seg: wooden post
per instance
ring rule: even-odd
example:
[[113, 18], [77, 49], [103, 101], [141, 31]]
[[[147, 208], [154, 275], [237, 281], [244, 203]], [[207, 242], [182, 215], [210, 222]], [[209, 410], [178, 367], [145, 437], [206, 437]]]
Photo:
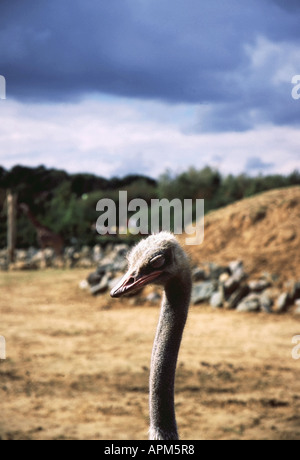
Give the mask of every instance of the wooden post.
[[14, 262], [15, 258], [16, 234], [16, 226], [17, 204], [17, 195], [8, 190], [7, 193], [7, 241], [8, 263], [10, 264]]

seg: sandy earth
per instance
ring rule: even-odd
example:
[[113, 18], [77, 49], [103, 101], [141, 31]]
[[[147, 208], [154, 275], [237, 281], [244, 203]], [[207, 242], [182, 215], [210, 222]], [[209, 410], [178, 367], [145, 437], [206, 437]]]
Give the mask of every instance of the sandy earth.
[[[87, 439], [124, 440], [147, 439], [148, 421], [148, 382], [150, 354], [159, 312], [157, 307], [132, 305], [132, 300], [112, 300], [106, 295], [94, 299], [78, 288], [78, 282], [87, 277], [88, 271], [68, 271], [48, 270], [43, 272], [1, 273], [0, 284], [0, 334], [7, 339], [7, 359], [0, 362], [0, 390], [1, 406], [0, 439]], [[300, 334], [300, 318], [290, 313], [284, 315], [246, 314], [229, 311], [213, 311], [208, 307], [191, 307], [180, 353], [176, 384], [176, 411], [181, 438], [185, 440], [214, 439], [300, 439], [300, 360], [292, 360], [292, 337]]]
[[[204, 222], [205, 226], [204, 243], [198, 246], [191, 246], [190, 253], [192, 260], [199, 265], [206, 262], [214, 262], [225, 265], [230, 261], [238, 259], [243, 260], [246, 272], [253, 276], [257, 276], [264, 272], [275, 275], [282, 287], [287, 280], [300, 280], [300, 187], [296, 186], [267, 192], [240, 201], [206, 215]], [[182, 243], [187, 239], [184, 234], [181, 238]]]

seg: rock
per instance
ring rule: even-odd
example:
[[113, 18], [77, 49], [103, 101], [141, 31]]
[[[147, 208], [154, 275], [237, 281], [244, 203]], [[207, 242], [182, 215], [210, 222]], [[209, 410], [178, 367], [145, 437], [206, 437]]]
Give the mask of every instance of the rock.
[[129, 250], [129, 246], [126, 244], [119, 244], [114, 247], [113, 252], [115, 255], [115, 257], [120, 257], [125, 258]]
[[87, 280], [82, 280], [79, 284], [79, 288], [83, 290], [85, 290], [89, 288], [89, 284]]
[[275, 273], [263, 272], [260, 278], [269, 281], [271, 285], [275, 282], [279, 280], [280, 276], [279, 275]]
[[218, 265], [214, 263], [210, 263], [209, 266], [209, 279], [214, 280], [218, 280], [220, 276], [224, 273], [228, 273], [229, 271], [227, 267], [221, 266]]
[[254, 294], [250, 294], [250, 295], [243, 299], [241, 303], [237, 306], [237, 311], [240, 312], [255, 312], [260, 311], [261, 304], [260, 303], [260, 297]]
[[120, 271], [125, 271], [127, 267], [127, 263], [126, 256], [128, 252], [129, 248], [129, 246], [125, 244], [119, 244], [121, 245], [117, 245], [109, 252], [108, 253], [106, 248], [106, 255], [101, 261], [101, 265], [100, 263], [99, 269], [101, 269], [101, 267], [106, 267], [106, 270], [115, 271], [115, 272]]
[[259, 279], [261, 280], [253, 280], [248, 283], [248, 285], [251, 291], [254, 292], [261, 292], [270, 287], [271, 285], [271, 284], [268, 280], [264, 279]]
[[55, 253], [54, 249], [50, 248], [46, 248], [44, 251], [44, 256], [47, 262], [47, 265], [51, 266], [56, 256]]
[[293, 284], [290, 295], [291, 301], [296, 301], [294, 300], [300, 299], [300, 281], [298, 281]]
[[127, 261], [126, 259], [122, 259], [114, 262], [113, 267], [113, 271], [126, 271], [127, 265]]
[[103, 276], [105, 273], [115, 271], [113, 263], [108, 263], [110, 264], [102, 264], [98, 266], [96, 272], [97, 274]]
[[17, 250], [15, 256], [15, 261], [18, 262], [22, 261], [22, 262], [27, 260], [27, 251], [23, 250]]
[[157, 303], [160, 302], [161, 298], [161, 295], [158, 293], [153, 291], [154, 292], [152, 292], [145, 298], [145, 302], [146, 301], [153, 303]]
[[80, 254], [80, 258], [91, 258], [91, 248], [87, 246], [83, 246], [81, 249]]
[[8, 262], [7, 251], [6, 249], [2, 249], [1, 251], [0, 249], [0, 270], [8, 270]]
[[42, 250], [36, 251], [31, 248], [28, 252], [28, 257], [26, 262], [27, 264], [27, 269], [42, 269], [49, 265], [48, 264], [44, 254]]
[[93, 263], [91, 259], [87, 257], [83, 257], [85, 258], [80, 258], [76, 265], [79, 268], [91, 268], [93, 267]]
[[77, 251], [75, 249], [72, 256], [73, 260], [77, 262], [79, 260], [80, 260], [81, 255], [80, 251]]
[[282, 293], [277, 300], [277, 307], [276, 311], [279, 313], [281, 313], [286, 312], [289, 306], [292, 305], [293, 302], [292, 302], [290, 297], [288, 293], [286, 292], [284, 293]]
[[245, 280], [247, 277], [246, 273], [244, 271], [243, 262], [241, 261], [234, 261], [229, 264], [229, 268], [231, 275], [224, 283], [225, 296], [227, 298], [234, 292], [239, 288], [241, 282]]
[[216, 288], [217, 287], [215, 282], [210, 281], [206, 281], [201, 283], [197, 283], [193, 285], [192, 294], [192, 302], [194, 305], [207, 301], [209, 301]]
[[103, 251], [100, 245], [95, 245], [92, 251], [92, 259], [95, 264], [99, 264], [103, 256]]
[[91, 287], [90, 288], [90, 293], [93, 295], [97, 295], [106, 292], [108, 288], [108, 277], [109, 276], [105, 275], [98, 284]]
[[230, 276], [228, 272], [224, 273], [222, 273], [219, 278], [219, 282], [223, 284], [230, 278]]
[[295, 314], [300, 315], [300, 299], [297, 299], [295, 303], [296, 307], [295, 311], [294, 312]]
[[226, 303], [226, 308], [229, 309], [235, 309], [242, 300], [244, 297], [248, 296], [249, 292], [250, 292], [249, 288], [247, 284], [242, 284], [236, 291], [231, 294]]
[[230, 276], [224, 284], [224, 290], [226, 298], [228, 298], [232, 293], [236, 291], [240, 285], [240, 282], [232, 276]]
[[272, 308], [274, 304], [273, 300], [265, 293], [263, 293], [260, 297], [261, 310], [265, 312], [266, 313], [272, 313]]
[[105, 249], [104, 253], [105, 251], [105, 256], [108, 255], [110, 255], [114, 249], [114, 245], [111, 243], [110, 243], [106, 245]]
[[30, 247], [27, 252], [27, 260], [31, 260], [39, 251], [36, 248]]
[[40, 267], [36, 265], [34, 266], [32, 263], [31, 267], [28, 262], [24, 261], [26, 262], [18, 261], [20, 262], [11, 263], [9, 266], [9, 270], [15, 271], [20, 270], [31, 270], [40, 268]]
[[88, 276], [87, 281], [90, 286], [95, 286], [101, 282], [101, 278], [102, 279], [105, 272], [101, 273], [101, 274], [97, 271], [92, 273]]
[[237, 274], [239, 277], [241, 272], [244, 274], [243, 262], [240, 260], [236, 260], [238, 261], [231, 261], [233, 262], [229, 263], [228, 269], [229, 268], [231, 274], [236, 276], [237, 278]]
[[229, 264], [229, 269], [231, 274], [233, 278], [239, 282], [240, 282], [246, 279], [247, 277], [247, 275], [244, 270], [244, 266], [242, 261], [234, 261]]
[[39, 251], [32, 251], [28, 252], [28, 258], [29, 262], [40, 261], [44, 258], [43, 253], [40, 249]]
[[210, 304], [212, 307], [213, 308], [219, 308], [223, 307], [224, 300], [224, 296], [222, 291], [220, 290], [217, 292], [213, 293], [210, 300]]
[[7, 259], [1, 258], [0, 261], [0, 270], [4, 271], [8, 270], [8, 264]]
[[194, 270], [193, 268], [192, 275], [193, 281], [197, 282], [199, 281], [203, 281], [207, 279], [207, 276], [205, 270], [197, 267]]
[[75, 252], [76, 252], [74, 247], [67, 247], [65, 250], [65, 263], [67, 268], [72, 268], [74, 267], [76, 263]]

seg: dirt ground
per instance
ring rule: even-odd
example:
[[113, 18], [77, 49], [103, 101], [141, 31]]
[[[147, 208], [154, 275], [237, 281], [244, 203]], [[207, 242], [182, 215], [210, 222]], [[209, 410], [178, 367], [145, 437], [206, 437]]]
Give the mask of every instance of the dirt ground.
[[[23, 272], [0, 273], [0, 335], [5, 337], [7, 345], [7, 359], [0, 362], [0, 391], [1, 405], [0, 440], [76, 439], [125, 440], [147, 439], [148, 421], [148, 384], [150, 356], [159, 310], [151, 305], [135, 306], [130, 299], [123, 301], [110, 299], [108, 295], [96, 298], [79, 289], [78, 284], [89, 272], [82, 270], [66, 271], [49, 270], [42, 272]], [[229, 311], [213, 311], [208, 307], [191, 307], [180, 353], [176, 383], [176, 411], [181, 440], [213, 439], [300, 439], [300, 360], [292, 360], [292, 337], [300, 334], [300, 318], [290, 313], [284, 315], [246, 314]]]
[[[214, 262], [225, 265], [233, 260], [241, 259], [244, 263], [246, 272], [251, 276], [256, 277], [265, 272], [276, 276], [281, 287], [287, 281], [300, 279], [300, 186], [292, 187], [269, 191], [240, 201], [212, 212], [205, 216], [204, 222], [205, 226], [204, 242], [197, 247], [191, 246], [190, 253], [192, 259], [198, 266], [203, 263]], [[183, 235], [180, 239], [184, 243], [187, 235]]]

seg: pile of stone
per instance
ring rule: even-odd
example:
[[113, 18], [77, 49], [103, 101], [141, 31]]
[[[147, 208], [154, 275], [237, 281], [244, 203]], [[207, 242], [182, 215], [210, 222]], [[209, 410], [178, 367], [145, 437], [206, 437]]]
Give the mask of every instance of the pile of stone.
[[123, 275], [127, 267], [127, 261], [126, 256], [129, 250], [129, 246], [125, 244], [119, 244], [107, 249], [105, 256], [101, 259], [95, 272], [93, 272], [88, 276], [87, 280], [83, 280], [80, 284], [81, 289], [88, 289], [92, 295], [98, 295], [104, 293], [113, 288], [113, 287]]
[[51, 249], [47, 249], [43, 252], [35, 248], [32, 247], [26, 250], [21, 249], [15, 250], [15, 260], [13, 264], [9, 264], [8, 260], [7, 251], [6, 249], [0, 250], [0, 270], [36, 270], [41, 268], [45, 268], [45, 266], [53, 267], [55, 262], [54, 251]]
[[224, 267], [213, 264], [208, 264], [208, 270], [195, 268], [193, 272], [193, 276], [194, 282], [192, 296], [192, 304], [209, 303], [212, 308], [223, 308], [240, 312], [257, 312], [262, 311], [268, 313], [276, 312], [281, 313], [285, 312], [294, 305], [296, 306], [296, 312], [300, 314], [300, 282], [290, 282], [288, 287], [285, 292], [279, 292], [276, 286], [276, 277], [266, 273], [257, 279], [250, 279], [244, 269], [243, 261], [234, 261], [228, 265]]
[[[220, 266], [212, 263], [193, 268], [193, 276], [192, 305], [209, 304], [215, 309], [221, 308], [243, 312], [257, 312], [261, 311], [269, 313], [275, 312], [282, 313], [295, 306], [295, 313], [300, 314], [300, 281], [288, 283], [284, 290], [278, 290], [276, 283], [276, 277], [266, 273], [256, 279], [250, 279], [246, 272], [242, 261], [234, 261], [226, 266]], [[6, 249], [0, 251], [0, 269], [28, 270], [39, 269], [47, 267], [84, 268], [93, 270], [86, 280], [80, 282], [80, 287], [88, 290], [93, 296], [109, 292], [123, 275], [127, 266], [126, 256], [130, 248], [128, 244], [110, 244], [105, 247], [98, 245], [91, 247], [85, 246], [79, 249], [75, 246], [66, 248], [64, 253], [63, 260], [59, 261], [52, 249], [42, 251], [32, 247], [27, 250], [17, 250], [15, 263], [8, 266]], [[161, 296], [155, 287], [146, 298], [140, 292], [138, 302], [147, 301], [156, 304], [161, 301]]]
[[7, 270], [8, 263], [7, 260], [7, 250], [5, 249], [0, 249], [0, 270]]
[[[93, 247], [84, 246], [80, 248], [76, 246], [71, 246], [66, 248], [61, 259], [57, 257], [53, 249], [47, 249], [43, 251], [39, 249], [32, 247], [28, 249], [19, 249], [15, 251], [15, 260], [13, 264], [8, 264], [7, 250], [5, 249], [0, 250], [0, 270], [38, 270], [46, 267], [51, 268], [63, 267], [66, 268], [96, 268], [104, 258], [114, 251], [114, 245], [110, 244], [105, 247], [100, 245], [96, 245]], [[127, 245], [124, 246], [128, 249]]]
[[[281, 313], [286, 312], [291, 306], [296, 305], [296, 310], [300, 315], [300, 282], [291, 283], [286, 292], [280, 292], [276, 286], [277, 277], [266, 273], [257, 279], [250, 279], [244, 269], [243, 261], [233, 261], [227, 266], [221, 266], [210, 263], [205, 268], [193, 267], [193, 285], [191, 305], [210, 304], [213, 309], [221, 308], [243, 312], [257, 312], [262, 311], [268, 313], [276, 312]], [[89, 290], [92, 295], [102, 294], [110, 291], [115, 284], [122, 278], [126, 269], [126, 255], [129, 249], [128, 245], [116, 245], [100, 262], [96, 271], [90, 274], [88, 278], [80, 283], [80, 287]], [[154, 304], [160, 303], [161, 296], [154, 287], [151, 293], [144, 297], [141, 291], [135, 294], [139, 297], [139, 302], [148, 301]]]

